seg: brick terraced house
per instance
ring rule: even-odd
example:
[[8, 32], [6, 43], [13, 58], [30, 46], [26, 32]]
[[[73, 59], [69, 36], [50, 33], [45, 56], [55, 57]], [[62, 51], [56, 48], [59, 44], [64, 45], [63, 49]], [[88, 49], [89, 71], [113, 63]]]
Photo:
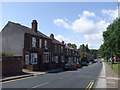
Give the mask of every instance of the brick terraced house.
[[22, 56], [22, 62], [23, 68], [26, 68], [32, 70], [46, 70], [54, 68], [59, 68], [63, 66], [66, 62], [77, 62], [79, 59], [80, 58], [76, 49], [71, 47], [70, 45], [65, 45], [63, 40], [62, 42], [61, 42], [55, 39], [53, 34], [50, 35], [50, 37], [47, 36], [39, 31], [38, 32], [37, 26], [38, 28], [38, 24], [36, 20], [33, 20], [31, 24], [32, 24], [32, 27], [30, 28], [27, 27], [19, 24], [18, 23], [10, 22], [10, 20], [2, 30], [0, 36], [2, 33], [2, 52], [9, 53], [15, 54], [13, 55], [16, 56]]
[[52, 62], [52, 66], [50, 67], [57, 68], [55, 67], [59, 68], [63, 66], [64, 64], [64, 57], [65, 53], [64, 48], [65, 48], [64, 41], [60, 42], [54, 38], [54, 34], [51, 34], [50, 37], [52, 40], [52, 60], [51, 60]]
[[65, 47], [65, 53], [66, 51], [65, 56], [65, 63], [76, 63], [80, 61], [80, 56], [75, 46], [73, 49], [70, 43], [68, 43]]

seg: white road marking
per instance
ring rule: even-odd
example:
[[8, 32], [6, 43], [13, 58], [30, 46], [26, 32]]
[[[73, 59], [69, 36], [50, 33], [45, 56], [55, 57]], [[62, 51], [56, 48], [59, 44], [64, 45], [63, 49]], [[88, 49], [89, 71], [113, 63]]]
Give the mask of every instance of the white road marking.
[[33, 87], [31, 88], [36, 88], [47, 84], [51, 82], [47, 82]]
[[116, 84], [116, 82], [108, 82], [106, 83], [111, 83], [114, 84], [112, 83]]
[[120, 78], [112, 77], [105, 77], [108, 79], [113, 79], [120, 80]]

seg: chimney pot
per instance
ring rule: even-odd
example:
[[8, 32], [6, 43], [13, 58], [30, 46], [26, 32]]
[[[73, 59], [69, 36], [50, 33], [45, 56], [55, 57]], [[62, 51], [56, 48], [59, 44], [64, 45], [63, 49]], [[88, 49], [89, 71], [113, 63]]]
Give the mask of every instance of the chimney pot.
[[50, 38], [54, 39], [54, 34], [52, 34], [51, 33]]
[[61, 42], [64, 44], [64, 41]]
[[68, 43], [68, 46], [71, 47], [71, 45], [72, 44]]

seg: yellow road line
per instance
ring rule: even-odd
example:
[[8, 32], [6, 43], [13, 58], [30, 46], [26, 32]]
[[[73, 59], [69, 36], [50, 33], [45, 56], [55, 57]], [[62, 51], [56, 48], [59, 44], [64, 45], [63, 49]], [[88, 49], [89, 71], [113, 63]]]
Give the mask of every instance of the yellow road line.
[[6, 81], [0, 82], [0, 84], [11, 82], [15, 81], [20, 80], [31, 78], [34, 76], [30, 76], [32, 77], [28, 77], [17, 79]]
[[90, 88], [91, 83], [92, 82], [90, 82], [87, 87], [87, 90], [88, 90], [89, 86]]
[[94, 84], [94, 82], [92, 80], [88, 85], [86, 90], [90, 90]]
[[92, 82], [90, 87], [89, 88], [91, 89], [93, 87], [94, 83], [95, 82]]

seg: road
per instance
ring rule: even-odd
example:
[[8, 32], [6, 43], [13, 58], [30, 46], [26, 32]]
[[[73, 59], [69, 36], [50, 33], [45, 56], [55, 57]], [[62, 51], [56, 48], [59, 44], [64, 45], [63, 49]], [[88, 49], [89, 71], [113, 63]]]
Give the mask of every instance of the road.
[[27, 88], [27, 90], [32, 90], [34, 88], [87, 88], [91, 81], [96, 82], [97, 79], [99, 75], [102, 68], [102, 63], [95, 63], [88, 66], [85, 66], [77, 70], [69, 71], [64, 71], [56, 73], [48, 73], [44, 75], [41, 75], [33, 77], [26, 78], [24, 79], [16, 80], [9, 82], [4, 82], [2, 85], [3, 88]]

